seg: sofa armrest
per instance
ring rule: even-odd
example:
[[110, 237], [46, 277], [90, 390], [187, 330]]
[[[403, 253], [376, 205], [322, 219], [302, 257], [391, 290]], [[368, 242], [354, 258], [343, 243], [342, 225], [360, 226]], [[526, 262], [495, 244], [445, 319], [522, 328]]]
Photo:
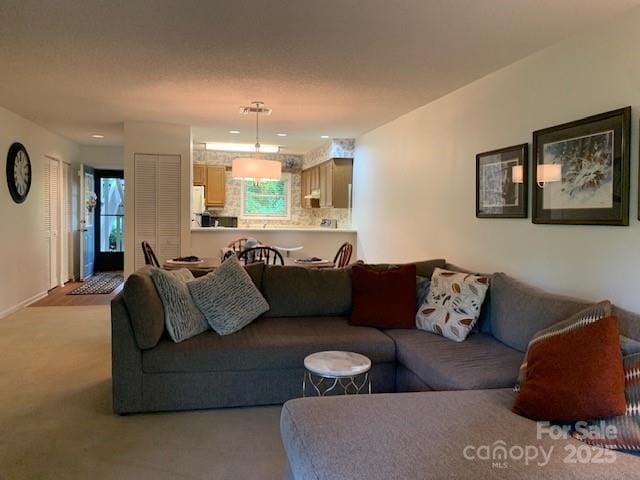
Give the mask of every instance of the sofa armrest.
[[129, 315], [121, 294], [119, 294], [111, 301], [112, 347], [112, 377], [113, 409], [115, 413], [122, 414], [142, 411], [142, 353], [136, 342]]

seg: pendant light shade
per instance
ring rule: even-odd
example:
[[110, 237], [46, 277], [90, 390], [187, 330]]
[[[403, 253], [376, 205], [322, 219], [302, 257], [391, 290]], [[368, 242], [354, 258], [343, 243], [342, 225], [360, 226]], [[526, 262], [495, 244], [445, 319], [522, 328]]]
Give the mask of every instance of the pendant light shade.
[[270, 114], [271, 110], [265, 108], [263, 102], [252, 102], [253, 107], [247, 107], [247, 113], [252, 112], [256, 112], [256, 141], [255, 145], [256, 157], [239, 157], [232, 160], [232, 177], [235, 179], [252, 180], [256, 181], [263, 180], [281, 180], [282, 163], [278, 161], [268, 160], [258, 158], [261, 151], [261, 147], [259, 139], [259, 117], [260, 113], [265, 113]]
[[281, 180], [281, 163], [278, 161], [266, 160], [258, 158], [248, 157], [239, 157], [232, 160], [232, 176], [234, 179], [255, 180]]

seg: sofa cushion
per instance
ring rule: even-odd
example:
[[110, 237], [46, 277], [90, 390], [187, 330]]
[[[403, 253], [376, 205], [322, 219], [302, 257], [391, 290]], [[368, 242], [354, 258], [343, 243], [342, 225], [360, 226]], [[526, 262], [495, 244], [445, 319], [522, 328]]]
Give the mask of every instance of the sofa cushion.
[[[614, 314], [618, 317], [621, 334], [633, 340], [640, 342], [640, 315], [614, 306]], [[625, 352], [625, 354], [632, 353], [636, 353], [634, 352]]]
[[170, 271], [154, 268], [151, 272], [151, 276], [156, 287], [164, 308], [165, 319], [165, 327], [170, 338], [175, 342], [180, 342], [206, 331], [209, 327], [204, 317], [195, 304], [189, 292], [187, 282], [193, 280], [193, 276], [188, 270], [180, 271]]
[[252, 263], [244, 266], [245, 269], [255, 286], [260, 290], [262, 290], [262, 280], [265, 267], [265, 262], [255, 262], [257, 263]]
[[413, 372], [433, 390], [456, 390], [513, 387], [516, 379], [523, 354], [502, 344], [487, 334], [476, 333], [469, 336], [465, 342], [453, 342], [441, 336], [418, 330], [388, 330], [384, 332], [396, 341], [397, 361]]
[[123, 299], [130, 317], [132, 327], [137, 344], [140, 349], [147, 349], [155, 347], [162, 337], [164, 330], [164, 311], [163, 306], [151, 276], [152, 266], [146, 266], [131, 274], [127, 279], [123, 287]]
[[221, 335], [228, 335], [239, 331], [269, 309], [269, 305], [251, 279], [248, 273], [242, 267], [234, 255], [223, 262], [221, 266], [209, 274], [188, 283], [188, 288], [193, 300], [211, 328]]
[[492, 276], [490, 292], [490, 323], [493, 336], [505, 344], [522, 352], [526, 351], [529, 342], [537, 332], [569, 317], [587, 307], [592, 303], [553, 294], [520, 282], [503, 273], [497, 273]]
[[[543, 434], [538, 440], [536, 423], [510, 412], [513, 394], [509, 389], [459, 392], [438, 392], [368, 395], [297, 399], [286, 402], [281, 413], [280, 429], [289, 464], [292, 479], [299, 480], [385, 480], [389, 479], [418, 480], [454, 479], [459, 480], [500, 479], [608, 479], [637, 478], [640, 467], [640, 457], [616, 453], [614, 462], [566, 462], [570, 451], [584, 445], [574, 439], [559, 440]], [[526, 461], [515, 448], [512, 455], [502, 461], [494, 456], [513, 447], [526, 448], [535, 447], [538, 458]], [[544, 463], [540, 448], [551, 453], [548, 463]]]
[[395, 362], [395, 347], [392, 339], [377, 329], [351, 326], [346, 317], [267, 318], [261, 317], [234, 335], [220, 336], [214, 332], [209, 331], [178, 344], [163, 339], [156, 348], [144, 351], [142, 356], [143, 370], [148, 373], [169, 372], [201, 372], [278, 369], [287, 368], [302, 368], [304, 357], [311, 353], [324, 350], [345, 350], [357, 352], [367, 356], [375, 363]]
[[264, 315], [269, 317], [336, 316], [348, 315], [351, 310], [351, 269], [313, 269], [296, 266], [266, 266], [262, 278], [262, 291], [271, 309]]
[[415, 328], [416, 278], [414, 265], [405, 265], [392, 269], [382, 271], [370, 268], [365, 265], [354, 265], [352, 269], [352, 307], [351, 324], [355, 325], [382, 328]]

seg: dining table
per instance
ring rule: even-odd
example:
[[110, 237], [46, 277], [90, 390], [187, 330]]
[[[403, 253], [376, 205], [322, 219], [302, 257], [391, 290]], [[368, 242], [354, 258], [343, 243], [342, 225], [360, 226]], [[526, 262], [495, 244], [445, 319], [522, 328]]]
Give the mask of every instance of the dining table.
[[221, 262], [220, 258], [210, 257], [204, 257], [199, 259], [199, 261], [189, 261], [167, 260], [163, 263], [163, 268], [167, 270], [174, 270], [184, 268], [190, 270], [195, 277], [203, 276], [213, 271], [220, 266]]

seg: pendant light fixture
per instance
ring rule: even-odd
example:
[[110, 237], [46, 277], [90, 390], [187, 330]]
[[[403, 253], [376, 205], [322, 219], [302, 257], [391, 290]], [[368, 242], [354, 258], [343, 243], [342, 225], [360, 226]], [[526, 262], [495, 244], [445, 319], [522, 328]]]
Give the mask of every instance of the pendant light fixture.
[[232, 160], [232, 177], [235, 179], [252, 180], [256, 181], [263, 180], [277, 180], [281, 179], [282, 171], [282, 166], [280, 161], [267, 160], [260, 158], [261, 146], [259, 140], [259, 117], [261, 113], [265, 113], [269, 114], [271, 110], [264, 107], [264, 103], [259, 101], [253, 101], [251, 107], [242, 107], [241, 113], [256, 113], [256, 140], [255, 147], [256, 157], [239, 157]]

